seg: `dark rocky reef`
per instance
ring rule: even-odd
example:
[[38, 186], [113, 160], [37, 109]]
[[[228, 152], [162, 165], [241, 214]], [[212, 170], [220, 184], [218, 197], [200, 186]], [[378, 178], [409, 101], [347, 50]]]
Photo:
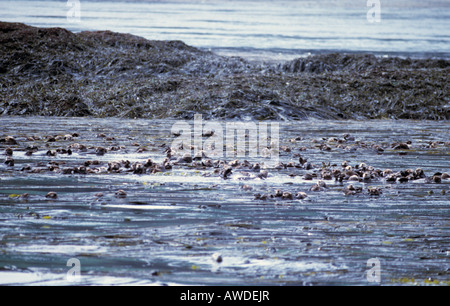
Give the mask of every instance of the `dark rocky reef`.
[[250, 62], [238, 57], [224, 57], [189, 46], [180, 41], [154, 41], [128, 34], [120, 34], [107, 31], [73, 33], [61, 28], [38, 28], [21, 24], [0, 22], [0, 115], [86, 116], [142, 118], [193, 118], [194, 113], [202, 113], [205, 119], [232, 119], [281, 120], [313, 118], [338, 119], [356, 119], [379, 118], [448, 120], [450, 116], [448, 80], [450, 61], [441, 59], [418, 59], [380, 58], [366, 54], [323, 54], [281, 63]]

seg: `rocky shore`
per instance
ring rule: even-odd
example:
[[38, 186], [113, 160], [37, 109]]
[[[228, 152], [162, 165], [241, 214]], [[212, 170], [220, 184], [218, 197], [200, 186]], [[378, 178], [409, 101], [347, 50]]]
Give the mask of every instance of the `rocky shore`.
[[448, 120], [450, 116], [450, 105], [448, 80], [450, 61], [442, 59], [417, 59], [381, 58], [366, 54], [333, 54], [317, 55], [279, 63], [253, 62], [237, 57], [225, 57], [191, 47], [180, 41], [154, 41], [127, 34], [120, 34], [107, 31], [73, 33], [61, 28], [38, 28], [16, 23], [0, 22], [0, 115], [45, 116], [149, 118], [175, 118], [192, 119], [195, 113], [202, 113], [205, 119], [290, 120], [312, 118], [335, 119], [411, 119]]

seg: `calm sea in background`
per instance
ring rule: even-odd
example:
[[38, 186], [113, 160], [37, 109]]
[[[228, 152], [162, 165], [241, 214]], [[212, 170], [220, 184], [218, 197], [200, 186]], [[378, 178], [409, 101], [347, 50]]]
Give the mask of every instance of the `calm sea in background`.
[[284, 1], [273, 1], [269, 0], [257, 1], [240, 0], [232, 1], [195, 1], [190, 0], [162, 1], [80, 1], [80, 22], [75, 22], [66, 16], [72, 8], [67, 3], [77, 1], [0, 1], [0, 21], [19, 22], [38, 27], [63, 27], [75, 32], [89, 30], [108, 30], [125, 33], [130, 33], [150, 39], [161, 40], [181, 40], [190, 45], [228, 55], [239, 55], [249, 57], [276, 57], [282, 59], [314, 53], [337, 51], [342, 52], [368, 52], [380, 55], [392, 55], [416, 57], [433, 57], [448, 58], [450, 54], [450, 1], [426, 1], [408, 0], [380, 1], [380, 22], [370, 23], [366, 15], [371, 8], [367, 6], [367, 0], [321, 1], [298, 0]]

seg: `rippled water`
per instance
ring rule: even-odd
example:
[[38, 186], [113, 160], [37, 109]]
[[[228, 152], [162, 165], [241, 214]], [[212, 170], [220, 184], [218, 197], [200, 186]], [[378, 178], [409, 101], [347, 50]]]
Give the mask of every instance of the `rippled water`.
[[276, 57], [283, 59], [311, 53], [335, 51], [360, 52], [364, 51], [383, 55], [388, 54], [415, 56], [431, 56], [448, 57], [450, 46], [450, 5], [448, 1], [425, 1], [407, 0], [381, 1], [381, 20], [378, 24], [368, 22], [367, 15], [369, 8], [366, 0], [326, 1], [268, 1], [194, 1], [80, 1], [80, 22], [74, 22], [66, 17], [71, 8], [66, 1], [10, 1], [0, 0], [0, 20], [25, 23], [33, 26], [66, 28], [72, 31], [95, 30], [111, 30], [117, 32], [130, 33], [150, 39], [165, 40], [181, 40], [190, 45], [201, 48], [210, 48], [225, 54], [237, 54], [249, 57]]
[[[75, 119], [69, 118], [1, 118], [0, 123], [0, 137], [14, 136], [18, 145], [0, 144], [1, 155], [7, 146], [13, 148], [15, 164], [12, 168], [2, 163], [0, 172], [0, 284], [52, 285], [73, 284], [66, 276], [70, 268], [66, 266], [68, 259], [77, 258], [81, 265], [81, 279], [76, 283], [89, 285], [122, 284], [269, 285], [312, 284], [316, 285], [371, 284], [366, 280], [367, 261], [372, 258], [380, 259], [381, 284], [449, 284], [450, 248], [450, 179], [435, 184], [422, 179], [405, 183], [388, 183], [381, 179], [353, 185], [363, 187], [363, 193], [345, 197], [342, 191], [347, 182], [326, 181], [328, 188], [314, 193], [308, 189], [318, 180], [307, 181], [302, 178], [305, 172], [319, 171], [322, 162], [338, 169], [344, 160], [353, 166], [362, 163], [381, 169], [390, 168], [395, 171], [421, 167], [429, 178], [436, 172], [450, 172], [449, 123], [421, 121], [301, 121], [280, 123], [281, 144], [291, 147], [291, 152], [281, 151], [281, 162], [298, 162], [298, 154], [319, 167], [308, 171], [302, 168], [270, 169], [267, 179], [242, 180], [245, 170], [234, 170], [229, 180], [215, 175], [212, 168], [199, 168], [179, 165], [161, 173], [139, 175], [128, 172], [95, 174], [63, 174], [48, 170], [49, 163], [58, 161], [60, 168], [83, 164], [87, 160], [98, 160], [101, 165], [117, 160], [144, 161], [149, 157], [158, 162], [165, 158], [163, 144], [170, 144], [173, 138], [169, 133], [174, 120]], [[305, 191], [309, 196], [303, 200], [284, 200], [276, 198], [263, 201], [254, 199], [254, 193], [272, 192], [278, 188], [284, 191]], [[52, 157], [46, 155], [46, 151], [64, 148], [74, 143], [87, 145], [87, 152], [74, 151], [72, 155], [62, 154]], [[411, 141], [411, 149], [404, 155], [391, 148], [391, 144], [399, 141]], [[109, 148], [115, 146], [121, 148], [101, 156], [93, 155], [90, 148], [99, 145]], [[342, 138], [343, 133], [349, 133], [356, 138], [340, 148], [332, 137]], [[74, 139], [47, 142], [45, 136], [65, 135], [79, 133]], [[383, 194], [370, 197], [365, 190], [370, 186], [380, 186]], [[31, 156], [25, 156], [25, 147], [37, 145], [40, 149]], [[127, 191], [127, 198], [117, 198], [114, 193], [121, 189]], [[50, 191], [57, 192], [59, 198], [51, 200], [44, 196]], [[39, 174], [22, 170], [28, 164], [33, 169], [43, 169]], [[372, 148], [373, 144], [382, 145], [385, 149], [380, 155]], [[220, 253], [223, 260], [219, 263], [212, 258], [214, 253]], [[98, 138], [100, 132], [115, 139]], [[30, 194], [28, 200], [17, 197], [24, 193]], [[329, 151], [318, 148], [324, 143], [330, 147]], [[243, 184], [249, 185], [253, 190], [242, 189]], [[137, 153], [139, 147], [145, 147], [147, 151]], [[38, 140], [26, 139], [31, 136], [39, 136]], [[94, 196], [101, 191], [103, 197]]]

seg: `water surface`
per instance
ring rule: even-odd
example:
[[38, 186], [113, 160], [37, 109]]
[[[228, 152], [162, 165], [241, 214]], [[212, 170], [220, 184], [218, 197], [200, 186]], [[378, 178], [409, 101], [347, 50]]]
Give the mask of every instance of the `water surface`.
[[[163, 145], [171, 142], [170, 128], [175, 121], [167, 120], [80, 119], [76, 118], [31, 118], [1, 117], [0, 122], [0, 136], [13, 135], [19, 144], [14, 146], [15, 167], [0, 165], [0, 284], [43, 285], [74, 284], [66, 278], [68, 259], [77, 258], [81, 264], [81, 278], [78, 284], [95, 285], [160, 285], [164, 284], [211, 285], [328, 285], [370, 285], [366, 278], [367, 260], [378, 257], [381, 264], [381, 284], [449, 284], [450, 228], [450, 180], [430, 184], [423, 179], [404, 183], [388, 183], [383, 180], [353, 183], [363, 188], [363, 193], [345, 197], [342, 191], [348, 182], [326, 181], [328, 188], [314, 193], [308, 189], [319, 179], [303, 180], [305, 172], [319, 171], [323, 163], [338, 169], [344, 160], [353, 166], [362, 163], [381, 169], [399, 170], [422, 168], [428, 177], [437, 172], [450, 172], [448, 122], [414, 121], [301, 121], [280, 123], [281, 144], [291, 147], [291, 152], [281, 151], [281, 162], [298, 162], [298, 154], [319, 167], [309, 170], [300, 168], [270, 169], [267, 179], [242, 180], [245, 170], [234, 170], [232, 176], [226, 180], [213, 174], [214, 169], [179, 165], [161, 173], [139, 175], [130, 172], [95, 174], [64, 174], [48, 171], [33, 173], [21, 169], [26, 165], [46, 169], [53, 162], [65, 167], [96, 159], [101, 163], [117, 160], [144, 161], [149, 157], [158, 162], [165, 157]], [[74, 142], [88, 146], [121, 147], [102, 156], [74, 151], [72, 155], [62, 154], [52, 157], [45, 155], [46, 151], [66, 147]], [[262, 201], [253, 199], [255, 193], [270, 193], [277, 189], [294, 192], [303, 191], [309, 195], [305, 200], [285, 200], [278, 198]], [[390, 148], [391, 143], [410, 140], [412, 148], [405, 156]], [[343, 133], [349, 133], [356, 138], [341, 149], [330, 138], [342, 139]], [[69, 134], [79, 133], [75, 139], [47, 142], [44, 136]], [[366, 189], [371, 186], [381, 187], [382, 195], [368, 196]], [[31, 156], [25, 156], [25, 148], [33, 144], [40, 148]], [[127, 198], [117, 198], [114, 193], [121, 189], [127, 191]], [[59, 194], [54, 201], [44, 197], [50, 190]], [[373, 144], [383, 145], [385, 149], [380, 155], [372, 148]], [[219, 264], [211, 256], [219, 252], [224, 260]], [[319, 145], [327, 143], [332, 150], [320, 150]], [[98, 138], [101, 132], [115, 139]], [[148, 149], [139, 154], [137, 144]], [[30, 194], [27, 200], [17, 197], [24, 193]], [[31, 136], [40, 136], [40, 140], [26, 140]], [[250, 185], [251, 190], [242, 189], [242, 185]], [[6, 145], [0, 144], [2, 155]], [[94, 196], [101, 191], [103, 197]]]
[[192, 46], [213, 50], [223, 54], [286, 59], [313, 53], [340, 51], [345, 52], [368, 52], [382, 55], [423, 56], [448, 57], [450, 48], [450, 4], [446, 1], [405, 1], [401, 0], [381, 1], [381, 21], [377, 23], [368, 22], [367, 15], [369, 8], [366, 0], [358, 1], [308, 1], [251, 1], [247, 0], [229, 1], [80, 1], [80, 22], [74, 22], [66, 17], [71, 8], [66, 1], [9, 1], [1, 0], [0, 5], [0, 21], [21, 22], [34, 26], [45, 27], [63, 27], [75, 32], [87, 30], [108, 30], [142, 36], [148, 39], [165, 40], [181, 40]]

